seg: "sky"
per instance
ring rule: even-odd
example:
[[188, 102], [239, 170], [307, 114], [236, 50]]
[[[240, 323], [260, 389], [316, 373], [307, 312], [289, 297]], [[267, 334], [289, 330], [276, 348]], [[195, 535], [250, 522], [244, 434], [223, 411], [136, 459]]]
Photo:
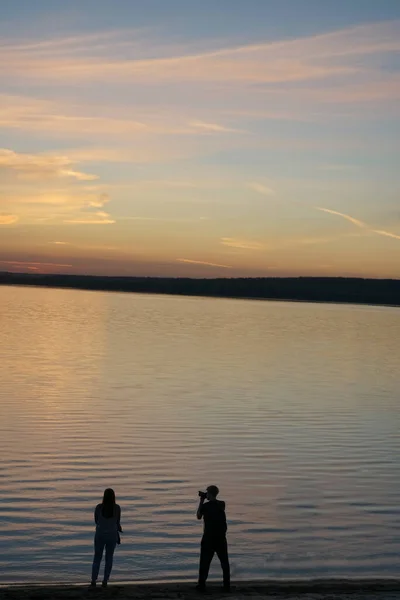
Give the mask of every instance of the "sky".
[[0, 270], [45, 273], [210, 277], [263, 276], [321, 276], [400, 277], [400, 0], [323, 0], [78, 0], [17, 0], [1, 4], [0, 35]]

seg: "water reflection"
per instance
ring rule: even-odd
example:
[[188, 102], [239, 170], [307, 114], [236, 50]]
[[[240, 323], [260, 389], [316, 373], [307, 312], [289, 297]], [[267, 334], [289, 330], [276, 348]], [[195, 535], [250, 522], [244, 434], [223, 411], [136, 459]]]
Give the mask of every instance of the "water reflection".
[[201, 526], [195, 520], [197, 490], [212, 480], [219, 484], [227, 502], [233, 577], [340, 575], [395, 575], [400, 547], [400, 515], [396, 507], [400, 490], [399, 393], [398, 371], [400, 322], [398, 309], [274, 303], [96, 293], [62, 290], [1, 288], [0, 323], [4, 341], [0, 349], [0, 449], [3, 460], [0, 469], [2, 535], [0, 552], [3, 580], [86, 579], [92, 551], [92, 510], [100, 490], [113, 486], [124, 509], [125, 536], [113, 573], [118, 579], [196, 577]]

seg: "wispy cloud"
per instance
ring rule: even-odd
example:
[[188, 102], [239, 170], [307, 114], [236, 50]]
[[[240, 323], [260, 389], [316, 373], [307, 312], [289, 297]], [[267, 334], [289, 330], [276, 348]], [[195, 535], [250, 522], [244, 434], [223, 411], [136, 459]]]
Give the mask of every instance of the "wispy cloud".
[[67, 264], [48, 262], [42, 262], [20, 261], [14, 261], [0, 260], [0, 263], [8, 265], [26, 267], [57, 267], [68, 268], [74, 266], [71, 264]]
[[317, 206], [313, 207], [319, 211], [338, 216], [350, 222], [360, 228], [367, 228], [367, 224], [362, 221], [353, 217], [352, 216], [341, 212], [326, 208]]
[[337, 211], [321, 207], [313, 207], [317, 210], [340, 217], [350, 222], [359, 228], [366, 230], [369, 233], [377, 234], [378, 235], [388, 237], [395, 239], [400, 239], [400, 236], [391, 232], [385, 230], [375, 229], [364, 222], [347, 214]]
[[19, 153], [4, 148], [0, 150], [0, 170], [8, 170], [14, 172], [24, 177], [35, 178], [72, 178], [81, 181], [89, 181], [97, 179], [96, 175], [89, 174], [78, 171], [72, 168], [73, 163], [68, 157], [37, 154], [29, 154]]
[[[190, 119], [182, 110], [170, 108], [166, 113], [153, 106], [136, 106], [135, 111], [137, 118], [132, 118], [132, 109], [123, 105], [117, 110], [111, 110], [106, 106], [99, 105], [95, 114], [89, 110], [86, 104], [70, 103], [66, 100], [62, 101], [42, 100], [28, 97], [0, 94], [0, 127], [12, 129], [22, 129], [34, 132], [51, 132], [66, 136], [98, 136], [111, 135], [118, 138], [128, 139], [134, 137], [139, 138], [159, 136], [181, 136], [185, 137], [236, 133], [243, 133], [242, 130], [219, 123], [211, 123], [196, 119]], [[121, 149], [100, 148], [91, 148], [91, 159], [100, 153], [108, 159], [117, 161], [121, 159]], [[134, 148], [124, 151], [124, 157], [133, 156]], [[52, 157], [61, 161], [66, 160], [65, 157]]]
[[260, 194], [267, 196], [271, 196], [275, 195], [275, 191], [271, 188], [260, 183], [256, 182], [249, 182], [248, 187], [254, 191], [258, 192]]
[[14, 214], [10, 214], [0, 213], [0, 225], [10, 225], [15, 223], [19, 220], [18, 216]]
[[224, 237], [220, 239], [222, 245], [240, 249], [253, 250], [257, 251], [266, 249], [266, 245], [263, 243], [251, 240], [240, 239], [236, 238], [228, 237]]
[[394, 233], [383, 230], [370, 230], [377, 234], [395, 239], [400, 240], [400, 235], [394, 234]]
[[297, 235], [292, 237], [288, 237], [284, 236], [280, 239], [276, 240], [267, 240], [264, 242], [256, 242], [249, 240], [243, 240], [236, 238], [221, 238], [220, 243], [225, 246], [240, 249], [254, 251], [264, 251], [268, 252], [273, 251], [277, 251], [304, 246], [308, 246], [333, 243], [343, 239], [354, 237], [360, 237], [361, 234], [357, 233], [344, 233], [331, 236], [324, 236], [318, 235], [301, 237]]
[[[101, 47], [94, 54], [92, 45], [99, 43], [86, 35], [83, 37], [79, 54], [75, 53], [73, 45], [58, 41], [58, 52], [54, 53], [54, 45], [45, 40], [39, 40], [19, 45], [5, 44], [1, 47], [0, 68], [2, 75], [62, 81], [99, 80], [103, 81], [120, 80], [145, 83], [174, 81], [261, 82], [265, 83], [316, 79], [341, 74], [351, 74], [358, 71], [357, 63], [352, 64], [350, 59], [362, 56], [394, 52], [400, 50], [399, 33], [399, 21], [377, 24], [368, 24], [324, 34], [308, 37], [269, 43], [261, 43], [242, 46], [233, 46], [198, 53], [176, 54], [173, 47], [168, 51], [168, 46], [163, 48], [161, 57], [136, 58], [126, 58], [127, 47], [125, 45], [125, 56], [119, 57], [114, 39], [105, 32]], [[151, 45], [147, 44], [149, 56]], [[146, 54], [146, 46], [142, 47]]]
[[117, 221], [111, 217], [107, 212], [100, 211], [93, 213], [89, 213], [86, 215], [83, 214], [77, 218], [64, 220], [64, 223], [71, 224], [100, 225], [113, 224]]
[[137, 216], [125, 216], [120, 218], [123, 220], [145, 222], [180, 223], [197, 223], [206, 220], [204, 217], [191, 218], [189, 217], [165, 217], [159, 216], [161, 217]]
[[177, 262], [186, 263], [196, 265], [202, 265], [217, 268], [230, 269], [233, 267], [232, 266], [221, 264], [203, 261], [194, 260], [182, 258], [180, 258], [176, 259]]
[[109, 202], [110, 198], [109, 194], [105, 193], [101, 193], [99, 196], [89, 200], [89, 207], [100, 208], [102, 208], [105, 204]]
[[[388, 237], [395, 239], [400, 239], [400, 236], [391, 232], [374, 228], [367, 223], [349, 214], [325, 207], [308, 205], [295, 200], [293, 200], [288, 203], [307, 209], [313, 208], [312, 209], [346, 220], [358, 228], [364, 230], [366, 234], [375, 234]], [[325, 241], [332, 241], [332, 238], [318, 237], [314, 237], [310, 238], [304, 238], [296, 241], [296, 244], [307, 244], [322, 243]], [[251, 184], [252, 189], [261, 194], [265, 194], [263, 187], [256, 184]], [[223, 238], [229, 240], [232, 238]]]
[[193, 121], [188, 124], [196, 130], [202, 131], [206, 133], [243, 133], [243, 131], [238, 129], [229, 128], [219, 124], [213, 123], [208, 123], [200, 121]]

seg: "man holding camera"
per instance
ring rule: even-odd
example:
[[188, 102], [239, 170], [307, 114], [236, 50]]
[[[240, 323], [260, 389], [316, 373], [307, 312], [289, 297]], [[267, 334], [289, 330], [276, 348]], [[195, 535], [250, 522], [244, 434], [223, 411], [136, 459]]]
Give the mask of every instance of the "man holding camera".
[[220, 560], [223, 573], [223, 577], [224, 591], [230, 592], [230, 569], [226, 536], [227, 528], [225, 509], [225, 502], [216, 499], [220, 491], [217, 486], [209, 486], [206, 492], [199, 492], [200, 501], [197, 512], [197, 517], [199, 520], [204, 519], [204, 530], [201, 545], [200, 563], [199, 572], [199, 579], [197, 587], [198, 591], [205, 591], [207, 579], [211, 562], [215, 552]]

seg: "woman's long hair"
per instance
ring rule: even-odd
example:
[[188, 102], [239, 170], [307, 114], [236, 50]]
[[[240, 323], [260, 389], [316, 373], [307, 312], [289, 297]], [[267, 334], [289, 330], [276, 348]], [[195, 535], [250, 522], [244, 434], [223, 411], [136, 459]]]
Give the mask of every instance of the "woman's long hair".
[[109, 488], [104, 491], [102, 506], [102, 516], [106, 518], [110, 518], [114, 515], [114, 511], [116, 502], [114, 489]]

